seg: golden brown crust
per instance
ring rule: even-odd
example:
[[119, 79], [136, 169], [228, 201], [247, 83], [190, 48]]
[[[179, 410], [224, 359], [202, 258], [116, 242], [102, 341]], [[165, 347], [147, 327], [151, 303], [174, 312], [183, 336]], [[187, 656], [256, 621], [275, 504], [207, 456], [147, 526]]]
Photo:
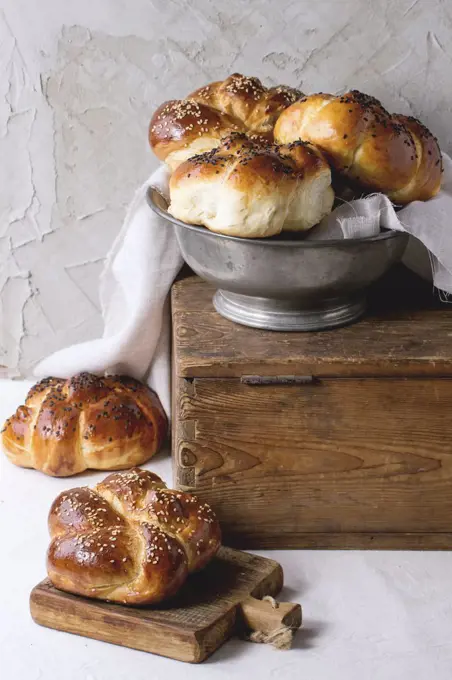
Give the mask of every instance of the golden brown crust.
[[178, 152], [189, 154], [192, 147], [197, 144], [201, 143], [205, 140], [206, 147], [200, 150], [208, 150], [214, 147], [216, 142], [232, 130], [241, 131], [245, 128], [238, 120], [234, 120], [210, 107], [191, 99], [165, 101], [157, 110], [152, 117], [149, 129], [149, 141], [152, 149], [160, 160], [165, 160], [173, 154]]
[[167, 420], [157, 396], [146, 386], [131, 378], [116, 376], [101, 378], [85, 372], [68, 380], [49, 378], [38, 383], [29, 391], [24, 406], [20, 406], [12, 417], [7, 420], [2, 431], [2, 441], [5, 452], [13, 463], [25, 467], [32, 467], [54, 476], [66, 476], [78, 473], [88, 468], [109, 470], [120, 469], [143, 463], [154, 455], [161, 445], [167, 433]]
[[275, 127], [275, 137], [279, 143], [287, 143], [299, 138], [312, 142], [324, 151], [333, 168], [344, 177], [367, 191], [381, 191], [398, 203], [406, 203], [415, 199], [425, 200], [433, 196], [439, 188], [441, 177], [441, 164], [424, 163], [422, 159], [429, 149], [437, 162], [439, 150], [433, 136], [424, 127], [422, 136], [414, 123], [401, 116], [391, 116], [375, 98], [354, 90], [340, 96], [317, 94], [306, 97], [287, 108], [280, 116]]
[[47, 565], [49, 577], [56, 587], [84, 596], [130, 604], [149, 604], [158, 602], [171, 596], [180, 588], [189, 573], [203, 567], [216, 553], [222, 541], [218, 522], [210, 507], [188, 494], [168, 489], [159, 477], [151, 472], [135, 468], [127, 472], [111, 474], [93, 490], [86, 487], [72, 489], [59, 495], [52, 504], [49, 515], [49, 529], [52, 540], [47, 553]]
[[301, 141], [285, 146], [255, 143], [245, 134], [233, 133], [222, 140], [220, 147], [203, 154], [194, 156], [175, 169], [170, 181], [170, 213], [184, 222], [203, 225], [213, 231], [248, 238], [265, 237], [280, 233], [282, 229], [304, 230], [313, 226], [331, 210], [334, 196], [331, 187], [331, 175], [329, 167], [322, 155], [313, 145]]
[[170, 180], [170, 187], [173, 191], [182, 179], [189, 178], [194, 182], [219, 175], [231, 183], [235, 188], [250, 190], [257, 184], [263, 184], [267, 185], [272, 182], [289, 182], [289, 178], [294, 179], [300, 179], [316, 173], [324, 168], [326, 164], [321, 155], [314, 146], [308, 143], [294, 143], [290, 145], [275, 145], [256, 143], [244, 134], [232, 134], [222, 139], [221, 146], [205, 154], [194, 156], [176, 169]]
[[221, 138], [231, 132], [242, 132], [261, 137], [267, 141], [272, 141], [274, 124], [282, 111], [303, 95], [298, 90], [284, 86], [265, 88], [257, 78], [250, 78], [234, 73], [225, 80], [212, 83], [195, 91], [184, 100], [173, 100], [166, 102], [159, 107], [152, 117], [149, 129], [149, 141], [152, 149], [159, 159], [165, 161], [173, 171], [180, 163], [193, 155], [208, 151], [218, 146]]
[[170, 489], [154, 474], [144, 470], [133, 470], [130, 474], [116, 473], [109, 476], [95, 489], [107, 499], [118, 499], [121, 504], [121, 511], [125, 516], [129, 513], [153, 522], [166, 532], [185, 544], [190, 572], [201, 568], [217, 550], [220, 539], [219, 526], [211, 509], [207, 504], [202, 504], [195, 496]]
[[302, 92], [287, 86], [281, 86], [266, 88], [257, 77], [245, 77], [238, 73], [234, 73], [223, 81], [214, 82], [193, 92], [189, 97], [198, 102], [240, 121], [248, 132], [264, 135], [271, 133], [278, 117], [285, 108], [303, 96]]
[[419, 200], [423, 201], [428, 200], [437, 194], [441, 188], [442, 172], [442, 158], [440, 148], [437, 140], [429, 130], [419, 121], [415, 117], [399, 115], [392, 116], [407, 129], [411, 134], [415, 143], [418, 165], [415, 177], [411, 185], [408, 185], [393, 195], [393, 201], [401, 203], [407, 203], [415, 200]]

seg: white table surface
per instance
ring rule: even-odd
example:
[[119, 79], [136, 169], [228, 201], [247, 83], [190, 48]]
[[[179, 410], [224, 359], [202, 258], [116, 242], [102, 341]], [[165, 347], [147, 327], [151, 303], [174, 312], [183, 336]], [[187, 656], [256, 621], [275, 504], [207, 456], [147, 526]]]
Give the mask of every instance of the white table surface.
[[[33, 623], [29, 613], [28, 599], [31, 588], [45, 576], [45, 553], [48, 540], [46, 521], [48, 509], [55, 496], [64, 489], [96, 482], [103, 477], [103, 473], [85, 474], [77, 478], [53, 479], [38, 472], [15, 467], [0, 453], [0, 679], [16, 680], [157, 680], [175, 677], [216, 680], [232, 677], [239, 679], [356, 680], [450, 680], [452, 676], [452, 553], [395, 552], [263, 551], [284, 566], [286, 587], [282, 599], [302, 602], [305, 627], [296, 635], [294, 648], [289, 651], [277, 651], [267, 646], [231, 640], [202, 665], [190, 665], [132, 650], [43, 628]], [[30, 383], [0, 381], [0, 417], [1, 423], [21, 403]], [[169, 457], [161, 455], [148, 466], [170, 483], [171, 477]]]

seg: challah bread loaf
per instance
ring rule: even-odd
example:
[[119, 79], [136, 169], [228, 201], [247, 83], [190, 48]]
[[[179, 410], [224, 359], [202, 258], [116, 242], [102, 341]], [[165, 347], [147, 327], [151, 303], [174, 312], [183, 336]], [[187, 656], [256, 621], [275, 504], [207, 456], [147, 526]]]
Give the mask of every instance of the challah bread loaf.
[[140, 605], [157, 603], [175, 594], [185, 581], [188, 574], [204, 567], [217, 551], [222, 540], [219, 524], [211, 508], [192, 495], [167, 488], [158, 476], [146, 470], [135, 468], [129, 471], [110, 475], [92, 490], [87, 487], [75, 488], [60, 494], [52, 504], [49, 515], [49, 528], [51, 540], [47, 556], [47, 567], [49, 578], [56, 587], [75, 594], [126, 604]]
[[403, 204], [416, 200], [426, 200], [434, 196], [440, 189], [442, 166], [440, 149], [436, 140], [430, 132], [415, 119], [389, 114], [377, 99], [354, 90], [342, 95], [315, 94], [304, 98], [285, 109], [277, 120], [274, 132], [277, 143], [289, 143], [298, 139], [309, 141], [322, 149], [334, 169], [354, 185], [369, 192], [383, 192], [396, 203]]
[[273, 126], [281, 112], [288, 106], [302, 96], [301, 92], [293, 88], [282, 86], [267, 88], [263, 86], [259, 79], [246, 77], [235, 73], [225, 80], [212, 83], [195, 91], [185, 99], [165, 102], [157, 109], [152, 118], [149, 129], [149, 141], [153, 152], [173, 170], [182, 162], [194, 155], [208, 151], [218, 146], [222, 137], [231, 132], [244, 132], [250, 135], [263, 137], [267, 141], [273, 141]]
[[123, 469], [140, 464], [151, 458], [160, 447], [167, 434], [167, 420], [157, 395], [146, 386], [131, 378], [121, 376], [97, 377], [88, 373], [82, 373], [68, 380], [49, 378], [38, 383], [29, 391], [24, 404], [6, 422], [2, 432], [2, 441], [5, 452], [12, 462], [23, 467], [34, 468], [53, 476], [69, 476], [83, 471], [89, 468], [107, 470]]
[[334, 195], [331, 186], [331, 175], [329, 167], [319, 151], [308, 143], [299, 142], [286, 146], [263, 145], [254, 142], [243, 134], [233, 134], [222, 140], [221, 146], [207, 153], [195, 156], [178, 167], [170, 179], [170, 200], [169, 213], [188, 224], [198, 224], [218, 233], [247, 238], [268, 237], [279, 233], [283, 230], [303, 231], [310, 228], [331, 211]]

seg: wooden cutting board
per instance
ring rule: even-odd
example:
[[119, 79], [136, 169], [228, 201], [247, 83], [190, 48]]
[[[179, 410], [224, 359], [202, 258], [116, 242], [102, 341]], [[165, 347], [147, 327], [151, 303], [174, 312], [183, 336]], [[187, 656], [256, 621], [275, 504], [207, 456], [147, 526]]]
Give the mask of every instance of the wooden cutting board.
[[30, 608], [33, 619], [40, 625], [193, 663], [199, 663], [208, 657], [232, 635], [253, 631], [261, 631], [260, 641], [285, 627], [294, 630], [301, 625], [301, 608], [299, 604], [280, 603], [276, 609], [270, 601], [260, 599], [266, 595], [277, 596], [283, 585], [283, 570], [276, 561], [228, 548], [222, 547], [217, 556], [204, 571], [190, 577], [175, 599], [160, 606], [135, 608], [93, 600], [59, 591], [46, 579], [34, 588], [30, 597]]

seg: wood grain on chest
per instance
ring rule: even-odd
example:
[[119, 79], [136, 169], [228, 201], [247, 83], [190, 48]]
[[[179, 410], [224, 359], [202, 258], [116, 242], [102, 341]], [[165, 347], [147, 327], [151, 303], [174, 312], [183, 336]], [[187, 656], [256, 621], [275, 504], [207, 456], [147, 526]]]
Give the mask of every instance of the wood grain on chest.
[[448, 305], [438, 306], [433, 296], [426, 311], [425, 288], [420, 293], [414, 288], [412, 295], [418, 295], [424, 308], [413, 308], [412, 302], [405, 306], [396, 304], [399, 299], [396, 292], [385, 290], [374, 302], [368, 314], [362, 321], [349, 327], [328, 332], [306, 333], [278, 333], [247, 328], [224, 319], [214, 311], [211, 300], [214, 289], [196, 277], [191, 277], [175, 284], [172, 296], [174, 347], [177, 375], [186, 377], [230, 377], [258, 373], [273, 375], [288, 373], [340, 376], [413, 375], [452, 375], [452, 315]]
[[452, 547], [452, 446], [450, 434], [450, 407], [452, 403], [452, 317], [448, 309], [419, 296], [420, 308], [397, 306], [397, 294], [386, 291], [387, 305], [377, 296], [370, 315], [355, 326], [325, 333], [289, 334], [262, 332], [232, 324], [215, 314], [209, 303], [211, 288], [195, 278], [177, 284], [173, 298], [175, 358], [174, 365], [173, 449], [175, 482], [182, 488], [192, 490], [212, 504], [219, 515], [229, 541], [243, 547]]

